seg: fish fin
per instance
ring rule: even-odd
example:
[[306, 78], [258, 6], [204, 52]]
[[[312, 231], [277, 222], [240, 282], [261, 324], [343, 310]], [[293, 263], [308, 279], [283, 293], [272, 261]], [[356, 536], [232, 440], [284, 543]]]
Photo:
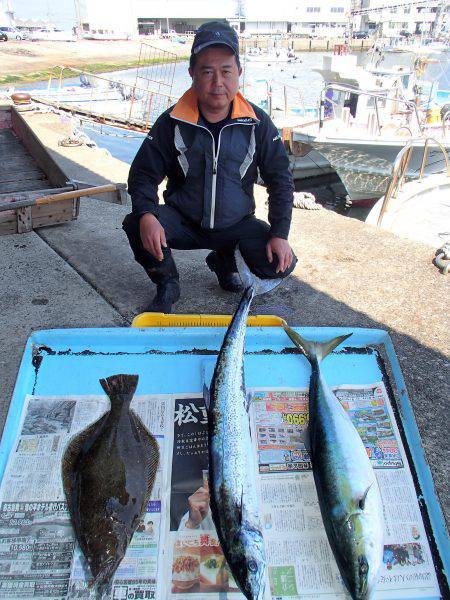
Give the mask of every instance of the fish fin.
[[139, 376], [137, 375], [118, 374], [99, 380], [101, 385], [108, 396], [112, 406], [117, 405], [121, 405], [125, 402], [130, 404], [138, 383]]
[[360, 499], [356, 503], [359, 508], [359, 509], [364, 510], [366, 501], [367, 495], [369, 491], [372, 486], [372, 482], [367, 488]]
[[140, 518], [145, 514], [151, 495], [157, 471], [159, 465], [160, 455], [159, 447], [156, 439], [153, 435], [147, 428], [138, 415], [131, 409], [130, 413], [143, 441], [143, 446], [145, 450], [146, 469], [147, 479], [146, 483], [147, 485], [144, 502], [139, 519], [136, 519], [136, 528], [139, 523]]
[[112, 579], [120, 561], [119, 562], [110, 560], [106, 562], [106, 563], [103, 567], [88, 584], [88, 587], [96, 589], [97, 597], [104, 598], [108, 596], [109, 598], [108, 592], [111, 593], [112, 583]]
[[61, 462], [61, 467], [63, 487], [69, 511], [71, 515], [74, 528], [77, 529], [77, 520], [73, 518], [74, 512], [73, 496], [72, 483], [73, 479], [72, 474], [76, 463], [80, 454], [82, 447], [86, 440], [92, 436], [94, 432], [101, 428], [102, 424], [106, 419], [109, 413], [109, 411], [83, 430], [74, 435], [69, 441], [63, 454]]
[[261, 295], [273, 289], [279, 285], [284, 278], [279, 278], [261, 279], [251, 272], [244, 259], [238, 247], [235, 248], [235, 259], [239, 274], [245, 288], [253, 288], [253, 295]]
[[283, 321], [283, 327], [285, 331], [294, 344], [299, 348], [309, 361], [316, 361], [319, 363], [338, 346], [344, 341], [352, 335], [352, 333], [336, 337], [326, 342], [314, 342], [303, 338]]

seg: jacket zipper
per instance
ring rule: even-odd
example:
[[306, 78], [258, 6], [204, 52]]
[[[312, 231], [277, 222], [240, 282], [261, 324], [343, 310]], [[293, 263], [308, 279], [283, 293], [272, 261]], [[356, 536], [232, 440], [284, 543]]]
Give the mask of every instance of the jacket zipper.
[[222, 131], [226, 128], [235, 125], [254, 125], [254, 123], [238, 123], [234, 122], [223, 126], [219, 133], [217, 150], [216, 154], [215, 142], [214, 137], [212, 133], [208, 128], [201, 125], [195, 124], [191, 122], [185, 121], [181, 119], [176, 119], [178, 120], [203, 129], [207, 131], [210, 135], [212, 139], [213, 147], [213, 160], [212, 183], [211, 203], [210, 220], [210, 229], [214, 229], [215, 211], [216, 197], [217, 175], [217, 170], [220, 147], [220, 143]]

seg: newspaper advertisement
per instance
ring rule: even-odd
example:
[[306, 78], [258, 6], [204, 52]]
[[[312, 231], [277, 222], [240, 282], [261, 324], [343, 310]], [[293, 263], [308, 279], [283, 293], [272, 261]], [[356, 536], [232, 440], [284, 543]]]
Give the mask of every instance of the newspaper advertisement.
[[[123, 560], [114, 576], [111, 599], [204, 600], [244, 599], [225, 560], [209, 509], [209, 490], [207, 410], [201, 393], [138, 396], [133, 399], [132, 407], [157, 439], [160, 450], [160, 463], [151, 499]], [[0, 598], [95, 598], [95, 592], [89, 585], [89, 570], [75, 540], [62, 487], [61, 460], [69, 440], [101, 416], [109, 407], [106, 396], [44, 397], [26, 396], [20, 428], [10, 454], [0, 489]], [[250, 420], [257, 466], [257, 481], [268, 568], [267, 598], [274, 600], [296, 600], [302, 598], [348, 598], [324, 530], [305, 439], [308, 421], [308, 389], [252, 389]], [[351, 418], [365, 445], [376, 474], [382, 497], [385, 521], [383, 562], [374, 599], [440, 598], [439, 587], [410, 469], [384, 384], [376, 382], [362, 386], [341, 385], [333, 391]]]
[[[25, 400], [19, 434], [11, 451], [0, 490], [0, 598], [96, 598], [95, 590], [88, 586], [89, 576], [78, 546], [75, 541], [62, 486], [61, 469], [62, 456], [70, 439], [96, 420], [109, 409], [109, 403], [105, 396], [62, 397], [48, 397], [44, 398], [28, 396]], [[111, 598], [133, 598], [156, 599], [156, 583], [160, 551], [159, 542], [161, 526], [161, 499], [164, 485], [163, 470], [166, 449], [165, 436], [167, 416], [167, 403], [153, 398], [151, 403], [137, 397], [133, 402], [133, 408], [156, 438], [160, 449], [161, 459], [150, 502], [125, 556], [116, 573]]]

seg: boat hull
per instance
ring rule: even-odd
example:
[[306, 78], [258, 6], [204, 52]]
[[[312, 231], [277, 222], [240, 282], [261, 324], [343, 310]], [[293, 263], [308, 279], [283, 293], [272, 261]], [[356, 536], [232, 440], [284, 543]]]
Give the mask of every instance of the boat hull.
[[317, 151], [312, 150], [304, 156], [297, 156], [289, 153], [289, 159], [291, 172], [294, 180], [299, 180], [334, 173], [335, 169], [331, 165], [329, 161]]
[[[448, 201], [450, 194], [450, 178], [444, 173], [429, 176], [420, 181], [413, 181], [405, 183], [395, 198], [391, 198], [382, 218], [380, 226], [385, 229], [403, 238], [419, 241], [430, 246], [435, 249], [441, 247], [449, 238], [447, 223], [449, 222], [450, 212]], [[384, 200], [383, 196], [374, 206], [366, 218], [366, 223], [377, 226]]]
[[[373, 203], [385, 193], [395, 160], [398, 154], [406, 144], [408, 140], [381, 140], [373, 141], [337, 139], [324, 139], [316, 138], [310, 135], [295, 132], [295, 140], [301, 141], [310, 145], [316, 151], [328, 160], [341, 179], [353, 204], [366, 203], [372, 199]], [[426, 166], [424, 171], [426, 175], [441, 172], [445, 167], [445, 160], [439, 148], [430, 147]], [[423, 144], [419, 144], [413, 148], [410, 164], [407, 174], [408, 179], [417, 178], [419, 174], [423, 150]], [[450, 151], [450, 140], [444, 144], [447, 150]]]

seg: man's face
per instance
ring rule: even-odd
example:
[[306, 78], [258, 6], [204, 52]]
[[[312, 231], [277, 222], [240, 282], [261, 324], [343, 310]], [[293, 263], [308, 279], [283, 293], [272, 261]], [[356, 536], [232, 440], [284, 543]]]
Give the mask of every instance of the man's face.
[[219, 112], [226, 109], [232, 101], [238, 90], [239, 86], [239, 77], [242, 71], [237, 65], [235, 56], [231, 50], [226, 47], [220, 46], [211, 46], [200, 52], [197, 58], [194, 69], [188, 69], [193, 81], [192, 86], [198, 97], [199, 101], [200, 107], [211, 112]]

